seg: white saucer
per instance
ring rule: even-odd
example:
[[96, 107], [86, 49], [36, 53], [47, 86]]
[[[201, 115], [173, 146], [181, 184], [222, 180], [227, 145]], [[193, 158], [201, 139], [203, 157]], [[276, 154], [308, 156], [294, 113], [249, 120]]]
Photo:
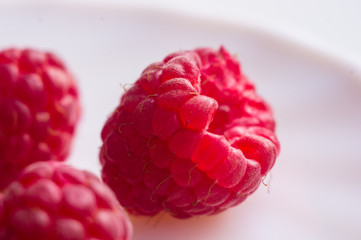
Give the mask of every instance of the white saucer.
[[73, 165], [99, 174], [98, 149], [101, 144], [100, 130], [111, 110], [116, 106], [123, 91], [122, 85], [135, 81], [141, 72], [149, 63], [160, 60], [167, 54], [182, 49], [191, 49], [204, 46], [217, 48], [222, 44], [230, 51], [239, 56], [244, 71], [256, 84], [259, 91], [273, 106], [277, 122], [277, 131], [281, 144], [281, 153], [272, 172], [265, 180], [267, 187], [263, 185], [241, 205], [216, 216], [181, 220], [166, 216], [152, 218], [132, 217], [134, 225], [134, 240], [252, 240], [263, 239], [272, 240], [285, 239], [300, 240], [361, 239], [361, 132], [361, 84], [360, 69], [357, 65], [341, 59], [331, 52], [318, 51], [308, 46], [293, 42], [287, 38], [245, 26], [168, 13], [125, 7], [49, 4], [9, 5], [1, 6], [0, 25], [0, 47], [26, 46], [53, 51], [62, 57], [77, 78], [81, 88], [84, 112], [70, 160]]

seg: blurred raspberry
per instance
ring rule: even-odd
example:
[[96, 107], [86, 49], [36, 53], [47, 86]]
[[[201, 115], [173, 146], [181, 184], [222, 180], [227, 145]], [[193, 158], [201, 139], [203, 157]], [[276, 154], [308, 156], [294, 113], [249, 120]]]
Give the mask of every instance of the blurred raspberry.
[[80, 114], [80, 107], [77, 87], [71, 75], [63, 63], [53, 54], [30, 49], [14, 49], [1, 50], [0, 55], [0, 189], [4, 188], [17, 174], [22, 168], [35, 161], [43, 161], [51, 159], [61, 161], [65, 159], [69, 153], [71, 142]]
[[215, 214], [240, 203], [258, 187], [262, 179], [272, 167], [279, 152], [280, 146], [274, 132], [275, 124], [271, 108], [256, 92], [254, 86], [242, 73], [238, 61], [222, 47], [217, 51], [207, 48], [178, 52], [168, 55], [163, 61], [151, 64], [143, 72], [138, 80], [122, 97], [120, 103], [106, 122], [101, 134], [103, 143], [100, 154], [100, 159], [102, 166], [102, 178], [114, 191], [122, 205], [131, 213], [145, 215], [153, 215], [165, 210], [177, 218], [185, 218], [197, 215]]
[[25, 240], [31, 239], [44, 240], [78, 240], [91, 239], [114, 240], [129, 240], [132, 233], [132, 227], [126, 214], [120, 206], [113, 192], [94, 175], [86, 171], [80, 171], [59, 162], [51, 161], [33, 163], [22, 171], [17, 179], [8, 186], [0, 197], [0, 240], [8, 240], [12, 239]]

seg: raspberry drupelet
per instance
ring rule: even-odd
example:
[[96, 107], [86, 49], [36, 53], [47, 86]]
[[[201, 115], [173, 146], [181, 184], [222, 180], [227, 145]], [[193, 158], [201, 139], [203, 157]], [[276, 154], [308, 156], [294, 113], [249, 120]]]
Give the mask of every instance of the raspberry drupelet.
[[101, 135], [103, 143], [100, 153], [100, 161], [102, 165], [102, 178], [112, 188], [121, 204], [131, 213], [150, 216], [165, 211], [178, 218], [187, 218], [192, 216], [214, 214], [239, 204], [257, 189], [262, 179], [271, 169], [280, 150], [280, 146], [275, 133], [275, 122], [271, 108], [256, 92], [255, 87], [241, 71], [240, 63], [222, 46], [218, 51], [208, 48], [200, 48], [190, 51], [181, 51], [168, 55], [163, 61], [154, 63], [147, 67], [132, 87], [122, 96], [119, 104], [104, 125]]
[[58, 161], [35, 162], [28, 166], [19, 174], [18, 178], [9, 185], [0, 196], [0, 240], [69, 240], [85, 240], [89, 239], [116, 240], [130, 240], [132, 235], [132, 226], [126, 213], [121, 207], [114, 194], [108, 186], [101, 182], [99, 178], [89, 172], [78, 170]]
[[18, 174], [21, 169], [35, 161], [55, 160], [63, 161], [68, 155], [73, 137], [80, 113], [80, 106], [77, 86], [72, 76], [62, 61], [52, 53], [29, 49], [20, 49], [13, 48], [0, 51], [0, 189], [2, 189]]

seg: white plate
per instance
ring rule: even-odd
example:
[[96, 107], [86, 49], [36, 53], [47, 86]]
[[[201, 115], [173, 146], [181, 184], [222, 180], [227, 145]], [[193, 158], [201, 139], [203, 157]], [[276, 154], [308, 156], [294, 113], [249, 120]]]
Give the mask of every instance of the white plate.
[[148, 63], [160, 60], [168, 53], [178, 50], [206, 46], [217, 48], [222, 44], [232, 52], [238, 55], [243, 65], [243, 70], [256, 84], [259, 91], [273, 106], [278, 124], [277, 132], [282, 146], [281, 153], [272, 172], [266, 179], [267, 187], [263, 185], [241, 205], [216, 216], [180, 220], [164, 215], [154, 218], [132, 217], [134, 225], [134, 240], [185, 240], [193, 240], [302, 239], [361, 239], [361, 173], [361, 87], [360, 68], [351, 65], [280, 37], [245, 26], [240, 26], [175, 14], [116, 6], [56, 5], [1, 5], [0, 26], [0, 48], [15, 46], [22, 47], [27, 46], [54, 51], [65, 60], [78, 79], [81, 89], [84, 113], [70, 160], [76, 166], [99, 174], [98, 149], [101, 144], [99, 135], [102, 126], [108, 115], [116, 105], [123, 91], [121, 85], [133, 82]]

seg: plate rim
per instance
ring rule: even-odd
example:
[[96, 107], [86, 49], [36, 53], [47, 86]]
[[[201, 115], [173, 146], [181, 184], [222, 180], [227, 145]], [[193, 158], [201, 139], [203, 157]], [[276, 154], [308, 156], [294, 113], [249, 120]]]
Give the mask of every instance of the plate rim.
[[328, 64], [342, 72], [348, 74], [350, 78], [358, 84], [361, 91], [361, 59], [360, 57], [345, 50], [334, 44], [328, 42], [321, 38], [318, 38], [314, 35], [297, 30], [284, 27], [277, 28], [273, 25], [268, 25], [263, 21], [255, 21], [254, 19], [244, 18], [233, 21], [229, 19], [224, 19], [218, 16], [211, 16], [206, 14], [196, 15], [180, 10], [160, 8], [156, 6], [146, 5], [141, 5], [137, 2], [118, 2], [105, 0], [101, 2], [92, 0], [88, 1], [54, 0], [55, 1], [37, 0], [4, 0], [0, 2], [0, 8], [8, 7], [13, 8], [24, 8], [28, 7], [37, 8], [70, 8], [77, 11], [84, 10], [91, 10], [96, 9], [99, 11], [122, 11], [126, 12], [131, 11], [141, 14], [151, 14], [175, 20], [182, 20], [194, 22], [200, 25], [217, 26], [223, 28], [234, 29], [234, 31], [241, 31], [256, 35], [262, 36], [268, 39], [268, 41], [276, 42], [284, 47], [290, 49], [298, 54], [306, 55], [310, 58], [316, 58], [323, 62]]

